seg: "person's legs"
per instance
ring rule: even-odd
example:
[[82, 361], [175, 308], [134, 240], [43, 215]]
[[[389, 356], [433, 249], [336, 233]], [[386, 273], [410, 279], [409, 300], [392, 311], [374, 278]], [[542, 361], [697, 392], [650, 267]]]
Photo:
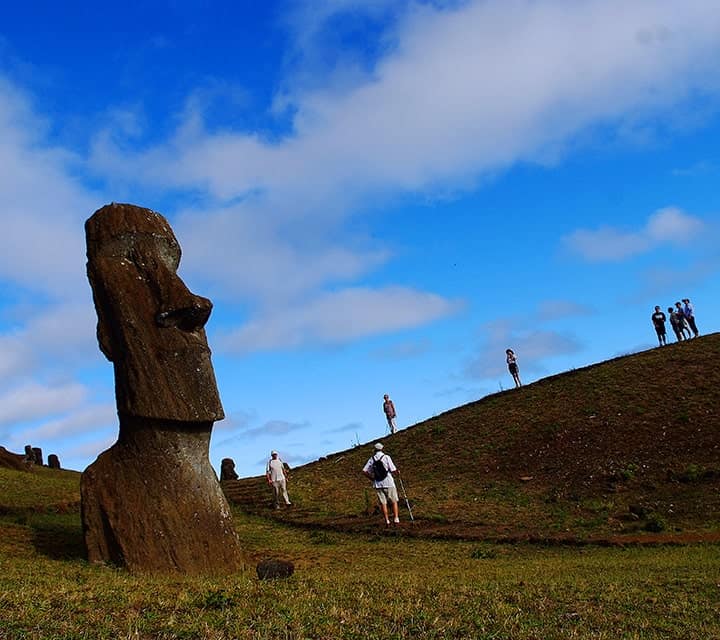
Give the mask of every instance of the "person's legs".
[[280, 481], [273, 481], [272, 484], [273, 491], [274, 505], [275, 509], [279, 509], [280, 487]]
[[699, 334], [699, 332], [697, 328], [694, 316], [687, 319], [690, 325], [690, 328], [696, 338]]
[[280, 482], [280, 490], [282, 494], [282, 496], [286, 505], [291, 505], [291, 503], [287, 490], [286, 484], [286, 480], [282, 479]]
[[387, 497], [384, 489], [380, 488], [376, 490], [378, 498], [384, 518], [386, 524], [389, 524], [389, 521], [387, 505]]

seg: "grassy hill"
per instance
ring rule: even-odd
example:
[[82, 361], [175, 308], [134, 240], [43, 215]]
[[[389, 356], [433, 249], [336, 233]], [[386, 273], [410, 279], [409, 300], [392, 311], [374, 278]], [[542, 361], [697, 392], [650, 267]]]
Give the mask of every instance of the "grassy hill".
[[[294, 471], [290, 491], [298, 507], [278, 514], [268, 508], [268, 491], [261, 478], [244, 479], [225, 488], [245, 505], [234, 509], [234, 521], [249, 564], [232, 576], [135, 576], [114, 568], [88, 564], [84, 559], [79, 510], [79, 472], [34, 468], [31, 472], [0, 467], [0, 639], [57, 640], [96, 638], [225, 640], [298, 639], [470, 638], [515, 640], [720, 638], [718, 615], [720, 544], [610, 547], [485, 543], [476, 539], [569, 538], [580, 540], [714, 539], [718, 532], [718, 377], [714, 369], [720, 338], [711, 336], [683, 345], [648, 352], [558, 376], [458, 408], [384, 440], [400, 467], [418, 518], [386, 531], [372, 512], [375, 498], [359, 471], [371, 451], [367, 444]], [[297, 570], [290, 580], [267, 582], [256, 579], [254, 562], [269, 555], [292, 560]]]
[[[399, 469], [416, 518], [412, 526], [405, 511], [402, 529], [405, 534], [480, 539], [511, 540], [521, 539], [618, 542], [672, 540], [720, 539], [720, 346], [719, 333], [548, 377], [523, 388], [497, 393], [427, 420], [382, 440]], [[375, 497], [360, 470], [372, 451], [372, 442], [295, 469], [288, 487], [296, 507], [276, 513], [269, 512], [269, 490], [261, 476], [223, 484], [229, 498], [247, 512], [272, 516], [294, 524], [352, 531], [376, 529]]]

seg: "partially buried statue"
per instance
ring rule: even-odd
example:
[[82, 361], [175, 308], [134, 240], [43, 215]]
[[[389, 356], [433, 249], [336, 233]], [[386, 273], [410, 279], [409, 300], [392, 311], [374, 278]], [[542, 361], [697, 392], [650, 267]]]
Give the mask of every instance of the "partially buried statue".
[[226, 501], [207, 455], [213, 422], [224, 418], [204, 329], [212, 308], [211, 300], [192, 294], [176, 273], [182, 253], [169, 223], [159, 213], [131, 205], [113, 203], [98, 210], [86, 221], [87, 269], [98, 318], [97, 332], [100, 349], [113, 364], [119, 424], [119, 440], [83, 472], [81, 482], [82, 520], [89, 561], [115, 563], [136, 572], [232, 572], [242, 566], [242, 555]]

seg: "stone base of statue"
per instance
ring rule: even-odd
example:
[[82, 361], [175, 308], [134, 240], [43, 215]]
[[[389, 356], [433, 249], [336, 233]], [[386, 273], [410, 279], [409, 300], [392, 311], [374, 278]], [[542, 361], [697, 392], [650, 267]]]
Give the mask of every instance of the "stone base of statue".
[[184, 422], [121, 416], [119, 441], [102, 454], [84, 472], [81, 477], [82, 523], [89, 561], [108, 563], [126, 567], [132, 572], [231, 573], [243, 567], [241, 548], [232, 525], [230, 510], [208, 457], [211, 422]]

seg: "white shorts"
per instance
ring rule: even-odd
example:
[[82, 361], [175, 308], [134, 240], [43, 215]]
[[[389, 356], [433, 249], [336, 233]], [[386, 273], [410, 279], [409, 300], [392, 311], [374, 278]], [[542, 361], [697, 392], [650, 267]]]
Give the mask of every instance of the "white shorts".
[[388, 499], [389, 500], [394, 503], [398, 503], [398, 497], [397, 490], [395, 486], [385, 487], [376, 488], [378, 499], [381, 504], [387, 504]]

